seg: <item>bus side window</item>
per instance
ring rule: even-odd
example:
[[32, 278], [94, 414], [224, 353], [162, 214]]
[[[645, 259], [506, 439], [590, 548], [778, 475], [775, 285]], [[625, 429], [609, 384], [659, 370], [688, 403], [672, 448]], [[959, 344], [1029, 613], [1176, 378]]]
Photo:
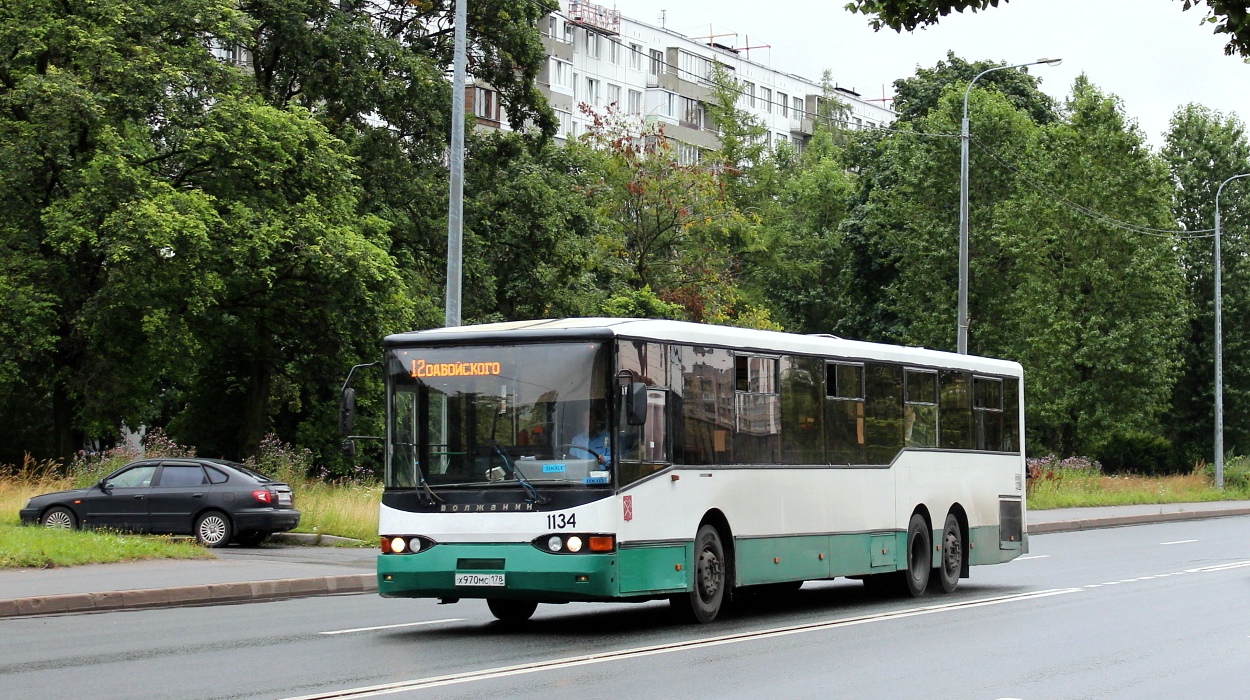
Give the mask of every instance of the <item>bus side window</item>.
[[896, 365], [871, 363], [866, 368], [866, 431], [868, 464], [889, 465], [903, 446], [904, 429], [903, 402], [903, 367]]
[[973, 449], [971, 399], [971, 375], [967, 372], [959, 370], [944, 370], [939, 373], [939, 446], [948, 449]]

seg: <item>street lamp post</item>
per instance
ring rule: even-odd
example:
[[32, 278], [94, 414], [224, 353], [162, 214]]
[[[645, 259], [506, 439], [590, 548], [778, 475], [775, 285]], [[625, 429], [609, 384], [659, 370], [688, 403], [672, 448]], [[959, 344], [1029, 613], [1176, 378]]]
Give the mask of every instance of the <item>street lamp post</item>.
[[448, 220], [448, 247], [445, 310], [445, 327], [459, 327], [461, 319], [462, 235], [465, 101], [467, 0], [455, 0], [455, 23], [453, 45], [453, 79], [449, 168], [450, 182]]
[[1238, 179], [1250, 177], [1250, 172], [1233, 176], [1223, 181], [1217, 189], [1215, 200], [1214, 259], [1214, 295], [1215, 301], [1214, 314], [1215, 350], [1214, 354], [1215, 370], [1215, 443], [1214, 447], [1215, 481], [1216, 488], [1222, 489], [1224, 485], [1223, 472], [1223, 402], [1222, 379], [1222, 297], [1221, 280], [1222, 276], [1221, 249], [1221, 224], [1219, 204], [1219, 198], [1223, 189], [1228, 183]]
[[968, 354], [968, 283], [969, 249], [968, 215], [969, 185], [969, 136], [968, 102], [972, 87], [979, 78], [991, 72], [1043, 64], [1054, 66], [1059, 65], [1063, 59], [1041, 59], [1032, 62], [1009, 66], [999, 66], [982, 71], [969, 82], [964, 96], [960, 138], [961, 144], [960, 174], [959, 243], [958, 331], [957, 336], [957, 349], [959, 354]]

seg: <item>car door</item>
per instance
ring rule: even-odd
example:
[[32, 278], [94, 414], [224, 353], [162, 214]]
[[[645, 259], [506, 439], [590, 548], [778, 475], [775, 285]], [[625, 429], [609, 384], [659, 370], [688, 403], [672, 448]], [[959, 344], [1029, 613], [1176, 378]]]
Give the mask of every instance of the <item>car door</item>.
[[193, 530], [193, 519], [205, 503], [210, 485], [201, 465], [197, 463], [176, 463], [166, 462], [162, 465], [156, 481], [149, 494], [149, 508], [152, 532], [171, 534], [190, 534]]
[[93, 489], [91, 496], [82, 500], [85, 513], [84, 524], [91, 527], [144, 532], [149, 528], [148, 509], [148, 496], [158, 465], [154, 463], [138, 463], [109, 476]]

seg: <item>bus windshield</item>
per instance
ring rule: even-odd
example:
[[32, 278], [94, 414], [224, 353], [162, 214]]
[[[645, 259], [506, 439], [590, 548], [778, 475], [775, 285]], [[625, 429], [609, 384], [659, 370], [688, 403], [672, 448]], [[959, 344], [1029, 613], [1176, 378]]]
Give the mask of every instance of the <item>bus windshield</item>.
[[598, 341], [507, 345], [397, 348], [387, 352], [387, 382], [390, 402], [386, 478], [387, 488], [415, 488], [424, 480], [430, 487], [527, 483], [551, 485], [608, 485], [611, 480], [612, 453], [609, 427], [607, 347]]

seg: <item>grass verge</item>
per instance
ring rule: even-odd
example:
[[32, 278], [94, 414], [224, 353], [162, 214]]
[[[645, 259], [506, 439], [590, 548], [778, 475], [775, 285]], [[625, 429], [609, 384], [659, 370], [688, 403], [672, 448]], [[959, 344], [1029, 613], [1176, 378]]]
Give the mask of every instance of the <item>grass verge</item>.
[[1026, 507], [1036, 510], [1059, 508], [1219, 501], [1224, 500], [1250, 500], [1250, 490], [1244, 480], [1226, 479], [1225, 490], [1215, 489], [1209, 470], [1199, 469], [1190, 474], [1171, 476], [1148, 477], [1129, 475], [1104, 475], [1094, 470], [1078, 469], [1061, 469], [1048, 472], [1029, 481]]
[[212, 557], [206, 550], [192, 542], [175, 540], [167, 537], [127, 535], [101, 531], [77, 531], [55, 530], [4, 523], [0, 525], [0, 568], [49, 568], [92, 563], [104, 563], [161, 558], [195, 559]]

